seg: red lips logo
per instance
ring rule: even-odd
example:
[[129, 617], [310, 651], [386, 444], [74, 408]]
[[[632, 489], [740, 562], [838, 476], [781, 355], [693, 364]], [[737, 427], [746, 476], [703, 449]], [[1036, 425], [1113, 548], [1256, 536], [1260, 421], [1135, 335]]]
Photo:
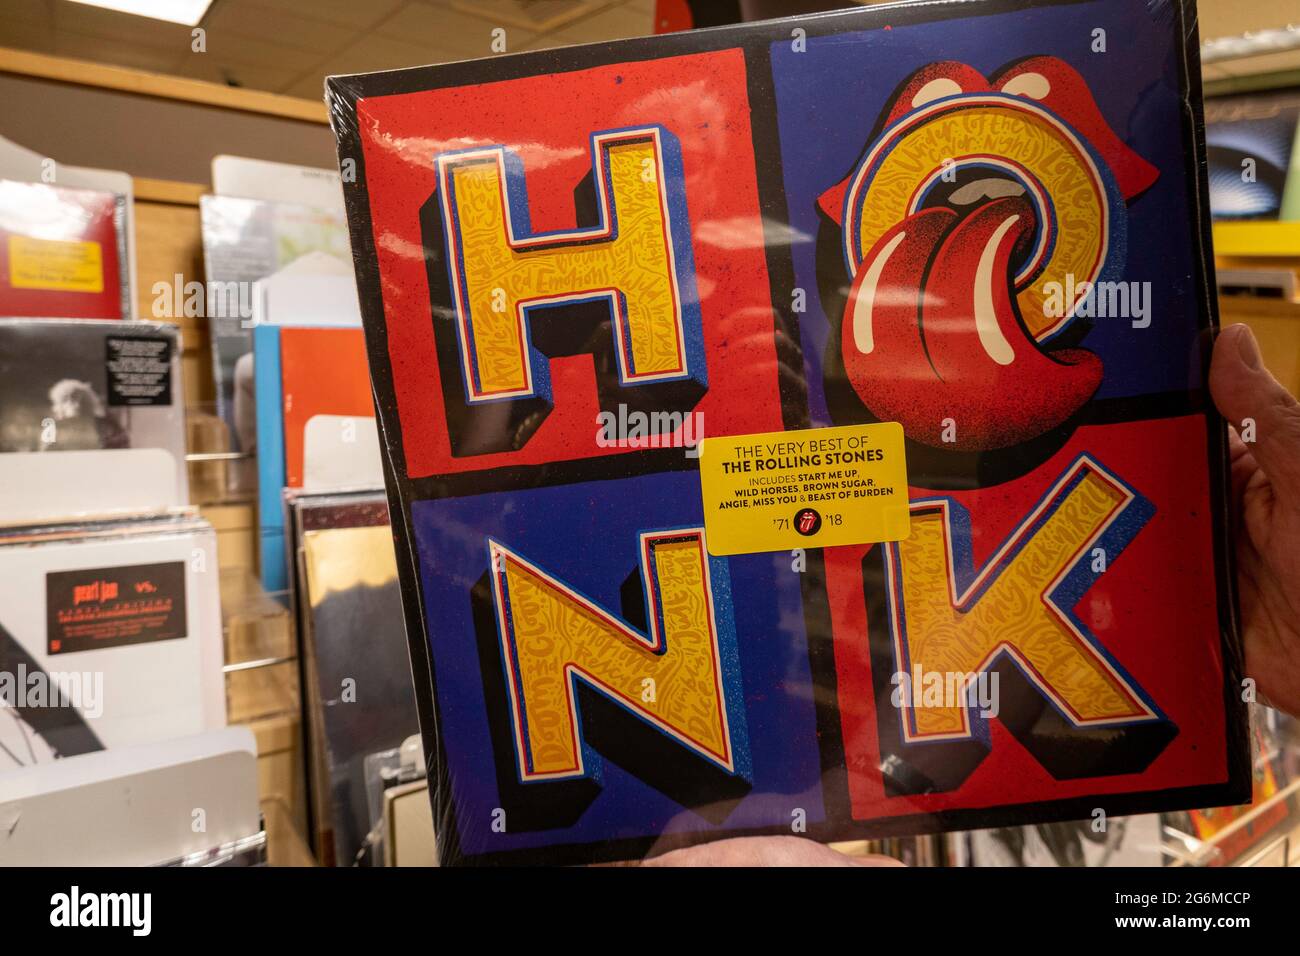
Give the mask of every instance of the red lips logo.
[[[937, 447], [980, 452], [1025, 442], [1063, 424], [1091, 398], [1102, 381], [1102, 361], [1084, 348], [1054, 347], [1051, 341], [1072, 324], [1076, 307], [1093, 284], [1119, 274], [1125, 259], [1126, 204], [1156, 181], [1157, 170], [1126, 146], [1108, 125], [1081, 75], [1058, 58], [1036, 56], [1003, 70], [991, 81], [965, 63], [933, 63], [910, 78], [884, 120], [882, 132], [851, 175], [820, 197], [819, 206], [841, 226], [845, 262], [852, 279], [838, 343], [851, 388], [874, 417], [902, 422], [909, 438]], [[1062, 305], [1060, 289], [1076, 297]]]

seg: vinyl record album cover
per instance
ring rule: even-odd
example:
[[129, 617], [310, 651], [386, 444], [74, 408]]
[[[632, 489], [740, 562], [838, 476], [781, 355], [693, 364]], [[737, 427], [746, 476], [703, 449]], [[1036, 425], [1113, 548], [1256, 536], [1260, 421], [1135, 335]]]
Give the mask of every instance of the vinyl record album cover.
[[[1287, 780], [1282, 776], [1278, 759], [1280, 755], [1274, 742], [1261, 725], [1257, 725], [1253, 732], [1254, 752], [1252, 768], [1252, 787], [1250, 803], [1238, 806], [1214, 807], [1192, 810], [1185, 815], [1177, 814], [1168, 815], [1175, 826], [1188, 831], [1198, 840], [1212, 843], [1213, 847], [1208, 853], [1202, 850], [1203, 857], [1210, 866], [1240, 865], [1249, 856], [1264, 845], [1264, 839], [1275, 831], [1282, 832], [1292, 823], [1295, 800], [1277, 799]], [[1242, 826], [1238, 823], [1248, 816], [1252, 818]]]
[[215, 532], [208, 523], [191, 515], [0, 534], [0, 772], [101, 749], [184, 736], [225, 726], [225, 691]]
[[60, 187], [48, 184], [0, 180], [0, 316], [127, 319], [133, 314], [125, 238], [125, 197], [113, 193]]
[[284, 489], [301, 489], [308, 483], [308, 429], [319, 426], [334, 430], [337, 441], [327, 442], [325, 451], [347, 455], [373, 453], [373, 444], [364, 450], [358, 433], [369, 426], [373, 434], [374, 409], [362, 331], [355, 328], [319, 328], [260, 326], [256, 329], [254, 355], [257, 361], [257, 397], [258, 489], [263, 585], [272, 592], [287, 589], [288, 566], [284, 549]]
[[302, 496], [293, 503], [303, 574], [301, 597], [305, 623], [303, 632], [313, 678], [309, 694], [314, 726], [323, 731], [320, 743], [330, 790], [325, 804], [329, 809], [336, 866], [377, 865], [375, 842], [366, 839], [371, 828], [363, 763], [369, 754], [398, 747], [406, 738], [419, 732], [405, 637], [391, 530], [382, 494], [356, 495]]
[[1057, 867], [1157, 867], [1165, 865], [1160, 814], [1111, 819], [1098, 818], [1044, 823], [1031, 826], [980, 830], [970, 833], [970, 864], [974, 866]]
[[184, 400], [180, 377], [181, 345], [179, 327], [169, 323], [0, 318], [0, 454], [15, 452], [49, 452], [112, 449], [160, 449], [172, 457], [180, 500], [187, 500], [186, 441]]
[[1225, 219], [1300, 219], [1300, 151], [1295, 147], [1300, 134], [1300, 88], [1293, 89], [1214, 98], [1206, 101], [1205, 114], [1210, 203], [1214, 217]]
[[1208, 349], [1215, 326], [1194, 7], [1183, 3], [967, 1], [897, 5], [328, 80], [370, 360], [411, 653], [442, 861], [451, 863], [564, 862], [634, 858], [697, 841], [747, 834], [790, 834], [837, 840], [1135, 814], [1248, 799], [1249, 763], [1226, 514], [1226, 433], [1204, 390]]
[[[285, 328], [280, 330], [280, 363], [284, 424], [285, 487], [304, 487], [306, 436], [312, 419], [321, 414], [349, 418], [373, 418], [374, 413], [363, 333], [359, 329], [308, 328]], [[329, 369], [329, 375], [321, 375], [321, 369]]]
[[240, 380], [251, 386], [252, 321], [252, 285], [310, 252], [325, 252], [344, 260], [350, 257], [346, 226], [339, 215], [314, 207], [225, 196], [203, 196], [199, 202], [208, 293], [206, 311], [209, 319], [219, 414], [231, 429], [233, 450], [246, 450], [253, 442], [242, 422], [252, 423], [251, 408], [242, 419], [235, 415], [236, 394]]

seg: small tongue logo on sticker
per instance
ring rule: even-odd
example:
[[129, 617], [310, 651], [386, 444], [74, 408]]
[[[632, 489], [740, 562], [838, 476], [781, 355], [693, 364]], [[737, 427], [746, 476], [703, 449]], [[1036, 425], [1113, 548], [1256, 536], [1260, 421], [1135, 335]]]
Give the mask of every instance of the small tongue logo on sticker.
[[814, 535], [821, 528], [822, 518], [818, 511], [812, 508], [805, 508], [797, 512], [794, 521], [795, 530], [805, 537]]

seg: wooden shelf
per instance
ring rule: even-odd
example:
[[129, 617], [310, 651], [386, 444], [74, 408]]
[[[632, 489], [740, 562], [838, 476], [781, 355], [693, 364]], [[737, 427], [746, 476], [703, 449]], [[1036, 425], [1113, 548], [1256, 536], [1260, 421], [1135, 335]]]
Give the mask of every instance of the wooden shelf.
[[133, 177], [134, 194], [137, 201], [157, 202], [183, 205], [198, 206], [200, 198], [211, 189], [201, 184], [181, 182], [141, 177]]
[[281, 117], [316, 124], [328, 124], [328, 115], [323, 103], [274, 93], [230, 87], [203, 81], [8, 48], [0, 46], [0, 72], [29, 76], [65, 83], [111, 89], [134, 94]]

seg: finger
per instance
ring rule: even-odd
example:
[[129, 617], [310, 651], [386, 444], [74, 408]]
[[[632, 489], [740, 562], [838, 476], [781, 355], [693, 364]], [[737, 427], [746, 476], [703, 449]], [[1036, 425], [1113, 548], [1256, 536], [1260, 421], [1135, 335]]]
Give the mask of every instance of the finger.
[[822, 844], [806, 839], [783, 836], [733, 838], [673, 851], [643, 862], [642, 866], [657, 867], [690, 867], [713, 866], [748, 867], [778, 867], [801, 866], [830, 867], [865, 866], [902, 866], [900, 862], [891, 858], [879, 856], [850, 857]]
[[1230, 426], [1228, 433], [1228, 437], [1230, 456], [1230, 460], [1235, 463], [1238, 459], [1250, 454], [1249, 449], [1241, 439], [1236, 426]]
[[1300, 404], [1265, 368], [1253, 335], [1245, 325], [1237, 324], [1222, 330], [1214, 345], [1210, 374], [1210, 390], [1220, 413], [1249, 437], [1253, 431], [1254, 442], [1248, 443], [1250, 453], [1268, 477], [1278, 499], [1300, 501]]
[[1258, 470], [1258, 466], [1249, 448], [1240, 438], [1235, 428], [1229, 428], [1229, 437], [1230, 467], [1231, 488], [1234, 500], [1240, 504], [1249, 480]]

